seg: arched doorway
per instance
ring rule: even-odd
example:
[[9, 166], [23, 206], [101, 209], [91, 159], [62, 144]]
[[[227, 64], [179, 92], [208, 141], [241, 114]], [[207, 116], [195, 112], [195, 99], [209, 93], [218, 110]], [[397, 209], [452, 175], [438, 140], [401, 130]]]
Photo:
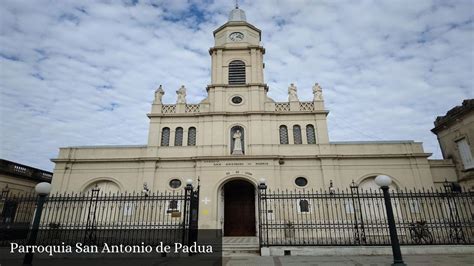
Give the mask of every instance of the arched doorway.
[[256, 234], [255, 200], [255, 187], [249, 182], [242, 180], [234, 180], [226, 183], [223, 188], [224, 190], [224, 236], [255, 236]]

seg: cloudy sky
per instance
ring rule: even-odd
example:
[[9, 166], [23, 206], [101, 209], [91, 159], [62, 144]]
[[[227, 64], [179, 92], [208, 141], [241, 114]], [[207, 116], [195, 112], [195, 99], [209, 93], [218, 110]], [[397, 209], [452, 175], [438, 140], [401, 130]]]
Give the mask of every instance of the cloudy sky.
[[[207, 50], [213, 45], [212, 31], [227, 21], [228, 12], [233, 8], [233, 1], [170, 0], [166, 1], [141, 0], [129, 1], [3, 0], [0, 9], [0, 133], [0, 157], [52, 171], [54, 165], [49, 159], [56, 157], [59, 147], [83, 145], [125, 145], [146, 144], [148, 127], [146, 113], [150, 111], [154, 90], [162, 83], [165, 89], [164, 102], [175, 102], [175, 90], [183, 83], [188, 89], [188, 102], [196, 103], [206, 96], [205, 87], [210, 81], [210, 57]], [[246, 11], [248, 21], [262, 30], [262, 43], [266, 49], [265, 62], [265, 78], [270, 88], [269, 96], [278, 101], [287, 101], [287, 86], [292, 82], [298, 85], [300, 100], [311, 100], [311, 85], [318, 81], [323, 87], [329, 116], [328, 120], [331, 141], [367, 140], [414, 140], [424, 142], [425, 151], [434, 153], [432, 159], [441, 157], [436, 137], [430, 132], [434, 119], [465, 99], [474, 97], [474, 35], [473, 30], [474, 4], [472, 0], [435, 1], [413, 0], [336, 1], [270, 0], [248, 1], [240, 1], [240, 7]]]

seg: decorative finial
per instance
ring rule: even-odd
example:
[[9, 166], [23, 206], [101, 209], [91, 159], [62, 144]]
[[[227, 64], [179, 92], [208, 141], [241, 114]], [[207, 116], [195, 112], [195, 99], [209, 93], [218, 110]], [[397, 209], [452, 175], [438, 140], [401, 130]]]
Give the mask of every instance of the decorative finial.
[[239, 9], [238, 0], [235, 0], [235, 8], [238, 9]]

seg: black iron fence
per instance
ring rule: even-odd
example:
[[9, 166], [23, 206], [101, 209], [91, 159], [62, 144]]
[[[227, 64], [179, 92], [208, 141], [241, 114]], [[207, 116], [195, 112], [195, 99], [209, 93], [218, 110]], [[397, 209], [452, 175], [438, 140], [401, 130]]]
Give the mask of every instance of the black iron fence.
[[[121, 243], [136, 242], [141, 239], [151, 244], [159, 244], [152, 241], [189, 243], [197, 238], [199, 191], [188, 188], [183, 191], [155, 193], [103, 193], [95, 189], [86, 194], [57, 194], [48, 196], [44, 205], [39, 227], [40, 232], [36, 243], [56, 241], [78, 241], [97, 244], [105, 242], [112, 243]], [[343, 191], [321, 191], [308, 190], [296, 191], [280, 190], [272, 191], [260, 186], [259, 193], [259, 237], [261, 246], [289, 245], [302, 246], [313, 246], [390, 245], [390, 239], [383, 196], [378, 190], [362, 190], [355, 186]], [[444, 188], [418, 191], [400, 190], [391, 192], [392, 203], [399, 240], [402, 245], [433, 244], [474, 244], [474, 193], [446, 186]], [[2, 195], [0, 202], [0, 246], [8, 245], [13, 241], [24, 244], [31, 229], [31, 225], [36, 208], [37, 197], [33, 195]]]
[[[318, 191], [310, 190], [298, 191], [278, 190], [274, 191], [268, 190], [261, 186], [259, 190], [259, 236], [261, 246], [345, 246], [368, 245], [390, 245], [390, 239], [383, 195], [380, 190], [370, 190], [364, 191], [355, 186], [346, 190]], [[402, 245], [435, 244], [474, 244], [474, 193], [457, 189], [453, 190], [450, 185], [443, 188], [437, 189], [412, 191], [408, 190], [391, 191], [392, 203], [399, 240]]]
[[[188, 186], [184, 191], [153, 193], [146, 191], [146, 193], [102, 193], [98, 189], [94, 189], [88, 193], [48, 195], [44, 204], [39, 227], [37, 243], [66, 242], [82, 242], [99, 245], [104, 242], [125, 244], [130, 242], [144, 241], [149, 244], [170, 243], [186, 243], [191, 242], [197, 238], [197, 202], [199, 202], [199, 190], [194, 190]], [[37, 200], [37, 195], [4, 195], [0, 200], [0, 246], [6, 246], [13, 241], [20, 244], [24, 244], [31, 229], [31, 225], [36, 208]]]

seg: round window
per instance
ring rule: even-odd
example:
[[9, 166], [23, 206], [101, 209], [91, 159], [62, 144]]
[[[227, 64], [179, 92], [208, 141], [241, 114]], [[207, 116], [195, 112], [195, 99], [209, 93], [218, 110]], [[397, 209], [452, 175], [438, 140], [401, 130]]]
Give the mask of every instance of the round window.
[[295, 184], [300, 187], [302, 187], [306, 186], [308, 182], [306, 178], [302, 177], [299, 177], [295, 179]]
[[171, 188], [174, 188], [175, 189], [180, 187], [181, 185], [181, 180], [177, 179], [172, 179], [169, 184]]
[[237, 104], [238, 104], [242, 103], [243, 99], [239, 96], [236, 96], [231, 99], [232, 103]]

